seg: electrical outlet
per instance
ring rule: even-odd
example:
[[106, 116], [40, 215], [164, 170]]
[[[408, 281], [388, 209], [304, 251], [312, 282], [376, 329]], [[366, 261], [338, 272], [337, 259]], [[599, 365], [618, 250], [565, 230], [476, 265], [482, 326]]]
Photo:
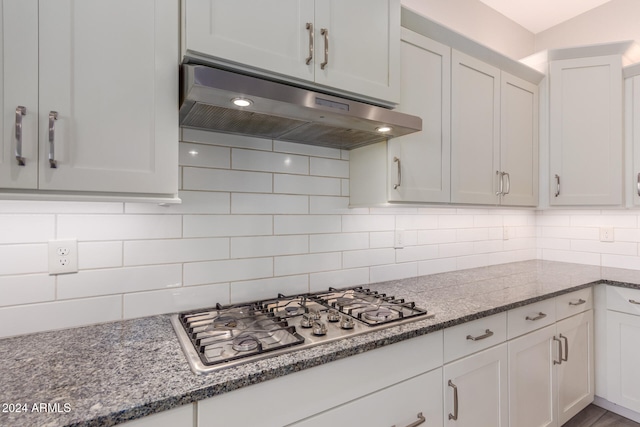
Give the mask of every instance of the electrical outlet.
[[66, 239], [64, 240], [53, 240], [49, 241], [48, 256], [49, 274], [53, 275], [69, 273], [73, 273], [78, 271], [78, 262], [77, 239]]
[[614, 240], [614, 231], [613, 227], [601, 227], [600, 230], [600, 241], [603, 242], [613, 242]]
[[404, 231], [402, 230], [397, 230], [395, 231], [394, 244], [394, 248], [397, 249], [402, 249], [404, 246]]

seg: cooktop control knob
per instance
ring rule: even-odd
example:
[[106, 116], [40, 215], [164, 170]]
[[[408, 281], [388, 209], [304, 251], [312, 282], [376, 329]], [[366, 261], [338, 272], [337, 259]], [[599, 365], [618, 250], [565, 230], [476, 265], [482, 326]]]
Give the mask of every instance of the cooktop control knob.
[[322, 317], [321, 316], [319, 312], [314, 310], [310, 310], [308, 313], [308, 317], [314, 320], [318, 320]]
[[312, 318], [309, 314], [304, 314], [300, 322], [300, 326], [303, 328], [310, 328], [312, 327], [315, 320], [316, 319]]
[[313, 326], [313, 334], [317, 336], [322, 336], [326, 335], [327, 331], [327, 328], [325, 324], [321, 322], [317, 321], [316, 321]]
[[327, 314], [327, 320], [330, 322], [338, 322], [340, 319], [340, 315], [338, 311], [334, 309], [330, 309]]
[[353, 319], [350, 318], [346, 316], [343, 316], [340, 322], [340, 327], [343, 329], [353, 329], [355, 325]]

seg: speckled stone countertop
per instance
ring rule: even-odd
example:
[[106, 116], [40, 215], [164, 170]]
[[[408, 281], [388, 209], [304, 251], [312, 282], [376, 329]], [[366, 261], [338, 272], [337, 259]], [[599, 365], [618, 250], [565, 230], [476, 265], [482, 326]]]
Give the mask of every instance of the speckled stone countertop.
[[[170, 317], [165, 315], [2, 339], [0, 345], [0, 426], [110, 426], [220, 394], [236, 389], [393, 343], [603, 282], [614, 285], [640, 288], [640, 271], [626, 270], [544, 261], [526, 261], [375, 284], [368, 287], [387, 293], [403, 297], [436, 314], [435, 318], [418, 321], [219, 371], [203, 376], [191, 372], [170, 323]], [[2, 404], [27, 404], [28, 412], [2, 412]], [[46, 413], [32, 412], [33, 404], [45, 403], [58, 411]]]

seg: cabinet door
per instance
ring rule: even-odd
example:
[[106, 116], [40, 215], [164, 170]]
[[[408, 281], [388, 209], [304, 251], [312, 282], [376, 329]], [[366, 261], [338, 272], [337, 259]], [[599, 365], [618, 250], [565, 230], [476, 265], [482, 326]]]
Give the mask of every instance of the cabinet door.
[[427, 427], [443, 426], [442, 401], [442, 369], [437, 369], [371, 394], [291, 425], [298, 427], [355, 426], [376, 426], [387, 427], [391, 425], [400, 426], [406, 426], [418, 421], [423, 416], [426, 421], [420, 425]]
[[640, 363], [640, 316], [607, 310], [607, 328], [608, 400], [625, 408], [640, 412]]
[[630, 134], [633, 153], [632, 174], [632, 181], [631, 186], [633, 205], [640, 205], [640, 76], [635, 76], [631, 79], [631, 99], [626, 101], [629, 107], [625, 112], [625, 120], [629, 120], [628, 127]]
[[[445, 425], [453, 427], [508, 427], [508, 415], [507, 344], [505, 343], [444, 366], [444, 409]], [[455, 389], [449, 385], [449, 381], [457, 387], [458, 405], [457, 420], [452, 419], [451, 415], [455, 415]]]
[[[86, 0], [75, 2], [68, 0], [41, 0], [39, 4], [40, 32], [39, 36], [40, 68], [39, 78], [40, 158], [39, 185], [41, 189], [173, 194], [177, 192], [178, 116], [177, 102], [178, 88], [178, 20], [179, 6], [177, 0]], [[50, 154], [50, 124], [55, 126], [53, 152], [58, 168], [50, 168], [47, 158]], [[50, 120], [52, 112], [57, 112], [57, 120]]]
[[543, 427], [558, 426], [556, 398], [555, 392], [556, 374], [554, 359], [557, 360], [557, 345], [552, 345], [556, 328], [555, 324], [510, 341], [508, 345], [509, 353], [509, 417], [511, 426], [526, 427]]
[[594, 362], [593, 357], [594, 353], [593, 334], [593, 311], [590, 310], [581, 314], [573, 316], [557, 323], [557, 335], [563, 342], [563, 362], [557, 366], [558, 384], [558, 417], [559, 425], [562, 425], [591, 403], [594, 399]]
[[[398, 104], [399, 91], [400, 53], [400, 0], [324, 0], [315, 2], [315, 83]], [[323, 28], [328, 30], [326, 37], [320, 33]]]
[[500, 148], [500, 170], [505, 173], [502, 204], [514, 206], [536, 206], [538, 202], [538, 91], [537, 86], [502, 71], [501, 78], [501, 125]]
[[389, 140], [388, 145], [388, 188], [389, 200], [405, 202], [449, 202], [450, 196], [450, 48], [403, 28], [402, 32], [401, 55], [402, 71], [400, 104], [396, 110], [421, 117], [423, 131]]
[[451, 202], [459, 203], [494, 204], [498, 202], [499, 162], [500, 102], [500, 71], [496, 68], [454, 50], [452, 54], [452, 129]]
[[[36, 189], [37, 185], [38, 160], [38, 0], [2, 0], [0, 11], [0, 95], [2, 111], [0, 118], [0, 127], [2, 131], [0, 142], [0, 187], [7, 188]], [[16, 119], [21, 125], [21, 150], [18, 149], [18, 141], [16, 137]], [[24, 159], [21, 166], [16, 159], [16, 149]], [[24, 116], [22, 111], [19, 107], [24, 107]]]
[[[314, 29], [314, 0], [280, 0], [276, 2], [266, 2], [262, 0], [243, 0], [239, 1], [217, 0], [189, 0], [184, 3], [185, 28], [184, 35], [187, 54], [199, 54], [233, 64], [239, 64], [310, 81], [313, 81], [314, 65], [312, 59], [307, 65], [306, 60], [309, 56], [309, 48], [312, 41], [309, 31], [314, 31], [317, 37], [320, 33]], [[316, 56], [322, 54], [320, 40], [315, 39]], [[307, 24], [311, 25], [310, 29], [306, 28]]]
[[550, 205], [619, 205], [622, 201], [622, 81], [621, 60], [619, 56], [608, 56], [551, 61], [550, 66]]

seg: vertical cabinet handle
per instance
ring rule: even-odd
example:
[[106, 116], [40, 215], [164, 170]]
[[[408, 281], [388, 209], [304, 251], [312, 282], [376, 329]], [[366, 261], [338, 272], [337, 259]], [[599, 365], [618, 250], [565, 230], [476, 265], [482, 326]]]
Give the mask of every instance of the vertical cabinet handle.
[[58, 118], [58, 113], [54, 111], [50, 111], [49, 116], [49, 160], [50, 168], [57, 168], [57, 162], [55, 159], [55, 122]]
[[510, 177], [509, 173], [505, 172], [503, 172], [503, 178], [507, 177], [506, 178], [506, 189], [504, 193], [506, 195], [510, 193]]
[[328, 33], [328, 29], [324, 28], [322, 28], [320, 32], [321, 35], [324, 36], [324, 60], [320, 65], [322, 70], [324, 70], [327, 65], [329, 61], [329, 44]]
[[456, 385], [450, 380], [448, 382], [448, 386], [453, 388], [454, 394], [454, 409], [453, 414], [449, 413], [448, 418], [450, 420], [454, 420], [454, 421], [458, 419], [458, 390]]
[[558, 174], [555, 174], [556, 188], [555, 197], [558, 197], [560, 194], [560, 178]]
[[[422, 412], [421, 412], [417, 414], [417, 416], [418, 420], [406, 426], [407, 427], [416, 427], [426, 422], [426, 418], [423, 416]], [[396, 427], [394, 424], [392, 427]]]
[[561, 360], [567, 362], [568, 362], [569, 348], [568, 339], [567, 337], [560, 334], [559, 337], [564, 340], [565, 344], [564, 355], [563, 357], [561, 353]]
[[640, 173], [638, 173], [637, 178], [637, 192], [640, 197]]
[[553, 364], [556, 365], [556, 364], [560, 365], [564, 359], [562, 355], [562, 344], [561, 340], [554, 336], [553, 339], [553, 340], [558, 342], [559, 354], [559, 360], [555, 360], [554, 358]]
[[24, 115], [26, 115], [26, 108], [23, 106], [17, 106], [15, 113], [15, 134], [16, 144], [15, 153], [15, 157], [19, 166], [25, 166], [25, 159], [22, 154], [22, 120]]
[[499, 176], [499, 191], [496, 192], [496, 196], [499, 196], [504, 195], [504, 190], [503, 192], [504, 186], [504, 181], [503, 179], [504, 173], [499, 171], [496, 171], [496, 175]]
[[397, 169], [397, 179], [396, 184], [393, 185], [393, 189], [396, 189], [401, 186], [402, 177], [401, 168], [401, 161], [398, 157], [394, 157], [393, 162], [398, 164]]
[[313, 58], [314, 46], [314, 35], [313, 24], [311, 23], [306, 23], [306, 29], [308, 30], [309, 34], [309, 55], [306, 59], [305, 62], [308, 66], [309, 65]]

